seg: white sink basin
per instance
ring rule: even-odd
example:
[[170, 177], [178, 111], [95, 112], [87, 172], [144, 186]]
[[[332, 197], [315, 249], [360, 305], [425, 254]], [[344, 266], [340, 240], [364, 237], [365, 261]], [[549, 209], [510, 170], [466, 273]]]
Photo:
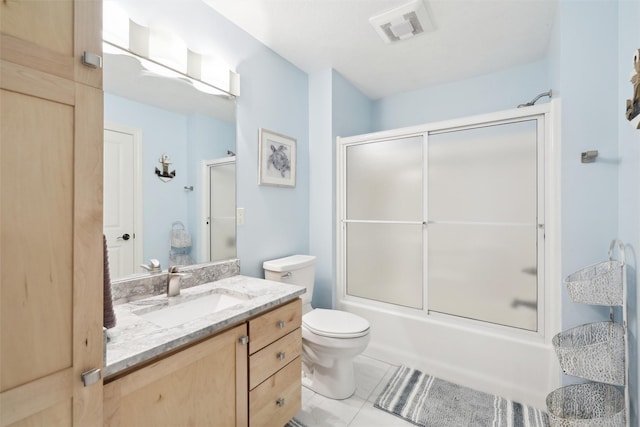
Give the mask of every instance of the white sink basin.
[[142, 318], [164, 328], [171, 328], [213, 313], [222, 311], [233, 306], [245, 303], [251, 298], [219, 293], [214, 293], [173, 305], [162, 307], [152, 311], [138, 315]]

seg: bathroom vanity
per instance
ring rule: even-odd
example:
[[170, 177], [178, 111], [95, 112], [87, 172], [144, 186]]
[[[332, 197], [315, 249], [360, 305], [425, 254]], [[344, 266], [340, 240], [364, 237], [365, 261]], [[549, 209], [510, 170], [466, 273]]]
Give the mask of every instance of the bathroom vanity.
[[[301, 302], [298, 296], [305, 292], [302, 287], [242, 276], [233, 277], [184, 289], [178, 297], [171, 298], [161, 295], [115, 306], [119, 326], [109, 331], [110, 340], [106, 347], [104, 398], [104, 426], [146, 425], [172, 425], [259, 426], [284, 425], [301, 408]], [[210, 310], [204, 314], [197, 313], [203, 300]]]

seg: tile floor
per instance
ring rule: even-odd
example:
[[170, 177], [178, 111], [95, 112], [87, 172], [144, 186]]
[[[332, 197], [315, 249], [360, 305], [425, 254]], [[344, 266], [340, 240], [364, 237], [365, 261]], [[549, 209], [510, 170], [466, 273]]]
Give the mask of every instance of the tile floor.
[[406, 427], [413, 426], [413, 424], [375, 408], [373, 404], [394, 372], [397, 367], [389, 364], [360, 354], [355, 360], [356, 392], [352, 397], [344, 400], [334, 400], [326, 398], [304, 387], [302, 389], [302, 408], [295, 417], [299, 421], [308, 427]]

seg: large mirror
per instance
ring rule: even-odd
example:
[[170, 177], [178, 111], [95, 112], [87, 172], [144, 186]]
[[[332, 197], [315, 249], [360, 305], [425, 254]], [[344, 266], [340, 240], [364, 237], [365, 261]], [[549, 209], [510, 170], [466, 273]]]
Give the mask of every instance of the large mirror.
[[150, 71], [136, 58], [105, 45], [104, 62], [104, 111], [105, 123], [104, 156], [104, 232], [107, 239], [111, 279], [144, 272], [141, 264], [149, 265], [151, 259], [157, 259], [163, 269], [176, 264], [192, 264], [236, 258], [235, 157], [236, 135], [234, 98], [224, 93], [204, 93], [186, 79], [166, 76], [161, 70]]

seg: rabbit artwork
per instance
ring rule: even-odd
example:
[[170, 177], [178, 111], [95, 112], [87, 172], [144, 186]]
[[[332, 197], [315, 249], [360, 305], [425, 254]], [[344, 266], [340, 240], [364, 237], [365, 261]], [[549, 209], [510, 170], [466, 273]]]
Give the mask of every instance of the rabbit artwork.
[[640, 129], [640, 48], [635, 53], [633, 60], [634, 69], [630, 80], [633, 86], [633, 94], [632, 99], [626, 101], [626, 118], [634, 124], [635, 124], [637, 129]]

